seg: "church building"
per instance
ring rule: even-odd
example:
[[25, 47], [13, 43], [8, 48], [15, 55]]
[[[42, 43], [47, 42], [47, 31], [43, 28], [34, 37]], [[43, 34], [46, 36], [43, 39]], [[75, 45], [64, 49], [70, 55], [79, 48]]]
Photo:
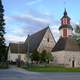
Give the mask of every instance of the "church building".
[[59, 28], [60, 36], [59, 40], [56, 42], [58, 43], [56, 43], [52, 33], [49, 27], [47, 27], [33, 34], [28, 36], [24, 43], [10, 43], [9, 46], [8, 57], [8, 61], [17, 62], [15, 61], [19, 58], [22, 58], [20, 59], [25, 62], [29, 59], [27, 59], [28, 52], [29, 54], [31, 53], [35, 50], [36, 50], [41, 53], [44, 50], [48, 51], [46, 52], [51, 52], [54, 58], [53, 63], [55, 64], [62, 65], [66, 67], [80, 67], [80, 45], [78, 45], [77, 41], [73, 39], [73, 28], [70, 22], [71, 18], [68, 15], [66, 9], [65, 10], [63, 16], [61, 19], [61, 24]]
[[33, 53], [34, 50], [36, 50], [41, 53], [44, 49], [45, 50], [48, 52], [51, 52], [56, 43], [52, 33], [49, 27], [47, 27], [33, 34], [28, 36], [24, 43], [10, 43], [9, 46], [8, 57], [8, 61], [15, 62], [17, 62], [15, 61], [19, 58], [21, 58], [22, 61], [25, 62], [27, 61], [27, 56], [29, 52], [29, 54]]
[[63, 16], [61, 19], [61, 26], [59, 28], [60, 33], [60, 37], [58, 41], [54, 47], [52, 51], [52, 53], [54, 57], [54, 63], [57, 64], [64, 65], [66, 67], [80, 67], [80, 47], [77, 42], [77, 41], [73, 39], [73, 30], [72, 26], [70, 22], [71, 19], [68, 15], [66, 9], [65, 10]]

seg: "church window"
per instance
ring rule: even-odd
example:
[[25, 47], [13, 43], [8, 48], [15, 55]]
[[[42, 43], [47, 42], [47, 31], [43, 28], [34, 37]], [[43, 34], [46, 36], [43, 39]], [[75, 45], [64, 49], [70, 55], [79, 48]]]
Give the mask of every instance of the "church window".
[[66, 37], [67, 37], [67, 29], [63, 29], [63, 36]]
[[49, 42], [49, 38], [47, 38], [47, 42]]
[[67, 18], [63, 18], [63, 24], [67, 24]]

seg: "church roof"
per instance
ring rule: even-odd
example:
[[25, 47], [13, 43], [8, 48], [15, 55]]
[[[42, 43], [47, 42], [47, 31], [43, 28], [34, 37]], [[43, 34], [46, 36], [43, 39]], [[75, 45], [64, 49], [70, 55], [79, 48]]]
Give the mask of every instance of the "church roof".
[[60, 19], [66, 18], [71, 19], [68, 15], [66, 9], [64, 10], [64, 14], [62, 18]]
[[29, 52], [33, 52], [32, 51], [37, 49], [39, 46], [39, 45], [41, 42], [46, 32], [49, 28], [50, 27], [47, 27], [43, 29], [29, 36], [28, 37], [25, 42], [26, 49], [27, 47], [28, 49], [28, 44], [29, 46]]
[[69, 24], [65, 25], [61, 25], [59, 28], [59, 30], [63, 28], [68, 28], [72, 30], [73, 30], [72, 26]]
[[80, 51], [80, 47], [77, 42], [77, 41], [72, 38], [73, 37], [64, 38], [60, 37], [60, 38], [56, 44], [52, 51], [54, 52], [55, 51], [63, 51], [61, 50], [70, 51]]
[[26, 51], [25, 47], [23, 43], [10, 43], [9, 46], [11, 53], [26, 53]]

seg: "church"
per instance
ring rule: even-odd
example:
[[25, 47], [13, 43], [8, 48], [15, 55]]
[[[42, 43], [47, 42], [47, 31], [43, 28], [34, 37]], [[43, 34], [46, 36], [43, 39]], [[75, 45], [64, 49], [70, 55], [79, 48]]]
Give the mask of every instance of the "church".
[[73, 39], [73, 28], [70, 22], [71, 18], [68, 15], [66, 10], [65, 8], [64, 13], [61, 19], [61, 24], [59, 28], [60, 36], [58, 42], [57, 40], [57, 44], [52, 33], [49, 27], [47, 27], [31, 35], [28, 35], [28, 36], [24, 43], [10, 43], [9, 46], [8, 57], [8, 61], [16, 62], [16, 58], [17, 59], [20, 57], [22, 61], [26, 62], [27, 61], [28, 61], [27, 57], [28, 53], [32, 53], [35, 49], [36, 50], [41, 53], [44, 50], [48, 51], [46, 52], [51, 52], [54, 58], [53, 63], [54, 64], [58, 65], [62, 65], [66, 67], [80, 67], [80, 45], [78, 45], [77, 41]]
[[47, 27], [31, 35], [28, 35], [28, 36], [24, 43], [11, 43], [9, 44], [8, 57], [8, 61], [12, 62], [16, 62], [16, 61], [18, 58], [22, 58], [20, 59], [24, 62], [28, 61], [27, 56], [28, 58], [28, 52], [29, 54], [33, 53], [34, 50], [36, 50], [40, 53], [44, 50], [48, 51], [46, 52], [51, 52], [52, 50], [55, 45], [55, 43], [56, 43], [52, 33], [49, 27]]
[[52, 53], [54, 57], [54, 63], [57, 64], [64, 65], [66, 67], [80, 67], [80, 47], [77, 42], [77, 41], [73, 39], [73, 30], [72, 26], [70, 22], [70, 18], [67, 13], [66, 9], [65, 9], [63, 17], [61, 19], [61, 26], [59, 28], [60, 33], [60, 37], [58, 41], [52, 50]]

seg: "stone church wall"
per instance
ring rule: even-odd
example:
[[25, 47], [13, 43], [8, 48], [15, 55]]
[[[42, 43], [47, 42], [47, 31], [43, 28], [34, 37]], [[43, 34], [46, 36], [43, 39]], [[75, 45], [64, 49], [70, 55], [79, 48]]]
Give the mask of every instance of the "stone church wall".
[[57, 52], [52, 52], [53, 58], [54, 56], [54, 61], [52, 61], [56, 64], [64, 64], [64, 56], [65, 52], [63, 51], [55, 51]]
[[[66, 51], [65, 54], [66, 52], [65, 57], [65, 63], [66, 67], [75, 67], [80, 67], [80, 52], [78, 51]], [[74, 66], [73, 65], [73, 60], [74, 62]]]
[[44, 50], [48, 51], [46, 52], [51, 52], [52, 49], [55, 45], [55, 41], [51, 32], [50, 29], [48, 29], [45, 34], [37, 50], [40, 52], [42, 52]]
[[[62, 64], [66, 67], [72, 67], [77, 68], [75, 67], [80, 67], [80, 52], [78, 51], [55, 51], [57, 52], [52, 52], [52, 54], [54, 58], [54, 63], [57, 64]], [[73, 62], [74, 62], [74, 63], [73, 64]]]

